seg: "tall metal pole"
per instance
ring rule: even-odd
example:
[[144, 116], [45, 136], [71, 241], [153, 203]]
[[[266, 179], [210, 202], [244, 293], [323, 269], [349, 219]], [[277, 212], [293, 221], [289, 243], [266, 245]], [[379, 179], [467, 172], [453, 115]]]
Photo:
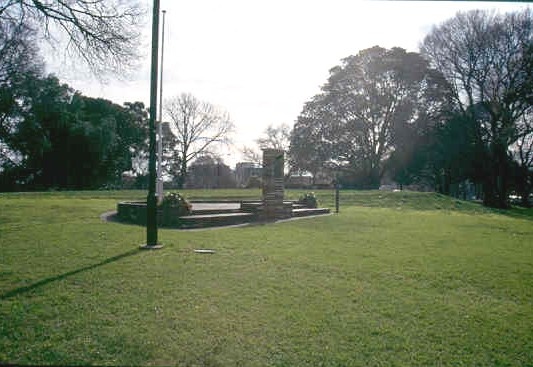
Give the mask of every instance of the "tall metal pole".
[[163, 70], [164, 50], [165, 28], [165, 17], [166, 11], [162, 9], [162, 15], [161, 46], [160, 74], [160, 87], [159, 104], [159, 108], [158, 141], [158, 169], [157, 174], [158, 178], [157, 183], [157, 191], [158, 203], [162, 202], [164, 193], [162, 173], [162, 163], [163, 145], [162, 141], [163, 137], [162, 132], [163, 115], [162, 114], [163, 92]]
[[149, 126], [149, 181], [147, 201], [147, 243], [140, 248], [151, 249], [162, 247], [158, 244], [157, 221], [157, 200], [155, 191], [156, 187], [156, 131], [155, 126], [157, 106], [158, 48], [159, 24], [159, 10], [160, 4], [159, 0], [153, 0], [152, 30], [152, 42], [151, 65], [150, 105]]
[[337, 182], [335, 182], [335, 212], [338, 213], [339, 213], [339, 195], [340, 185], [337, 180]]

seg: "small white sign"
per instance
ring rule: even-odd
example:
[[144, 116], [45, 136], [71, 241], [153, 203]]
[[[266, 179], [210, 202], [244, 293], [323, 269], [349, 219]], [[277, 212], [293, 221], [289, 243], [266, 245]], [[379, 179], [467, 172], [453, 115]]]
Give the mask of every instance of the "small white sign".
[[195, 249], [194, 251], [195, 253], [206, 254], [214, 254], [215, 252], [215, 250], [205, 249]]

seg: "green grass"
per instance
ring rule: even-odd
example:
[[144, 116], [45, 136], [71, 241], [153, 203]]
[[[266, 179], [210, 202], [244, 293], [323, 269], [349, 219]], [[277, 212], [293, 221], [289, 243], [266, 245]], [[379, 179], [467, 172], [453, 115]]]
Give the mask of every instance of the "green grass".
[[[143, 227], [101, 222], [99, 215], [114, 208], [118, 200], [142, 199], [145, 193], [140, 192], [86, 192], [0, 195], [0, 364], [239, 366], [533, 366], [533, 210], [491, 211], [480, 206], [435, 194], [405, 192], [395, 193], [342, 191], [340, 214], [273, 224], [200, 231], [159, 230], [159, 238], [166, 246], [160, 251], [141, 251], [136, 248], [146, 240]], [[258, 198], [259, 190], [227, 190], [223, 191], [183, 191], [187, 198]], [[318, 191], [317, 196], [323, 205], [333, 206], [332, 191]], [[215, 255], [194, 254], [196, 248], [216, 249]], [[301, 191], [288, 191], [287, 198], [297, 198]]]

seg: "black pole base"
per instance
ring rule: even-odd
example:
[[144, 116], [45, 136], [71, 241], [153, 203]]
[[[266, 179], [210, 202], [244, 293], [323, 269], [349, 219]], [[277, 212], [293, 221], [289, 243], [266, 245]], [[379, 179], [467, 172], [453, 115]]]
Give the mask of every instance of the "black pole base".
[[165, 246], [161, 244], [151, 245], [146, 244], [144, 245], [140, 245], [139, 248], [143, 250], [154, 250], [161, 249]]

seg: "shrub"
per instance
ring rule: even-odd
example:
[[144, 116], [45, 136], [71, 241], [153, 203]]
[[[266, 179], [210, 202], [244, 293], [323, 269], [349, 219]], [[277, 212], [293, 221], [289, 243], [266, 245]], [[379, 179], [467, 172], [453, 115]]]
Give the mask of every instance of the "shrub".
[[308, 208], [317, 208], [318, 206], [318, 201], [314, 193], [312, 192], [308, 192], [300, 197], [298, 201], [297, 200], [298, 204], [301, 204]]
[[168, 192], [163, 199], [160, 205], [164, 212], [172, 213], [172, 215], [182, 216], [191, 214], [192, 209], [192, 205], [182, 196], [176, 192]]

